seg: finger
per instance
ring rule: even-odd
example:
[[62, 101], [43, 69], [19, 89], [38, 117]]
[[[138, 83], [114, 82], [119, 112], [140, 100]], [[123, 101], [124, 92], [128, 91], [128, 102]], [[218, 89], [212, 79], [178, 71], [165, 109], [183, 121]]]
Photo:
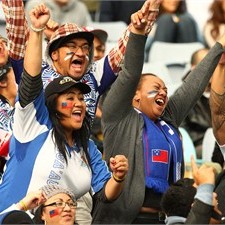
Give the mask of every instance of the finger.
[[131, 22], [134, 24], [138, 23], [137, 22], [135, 16], [135, 14], [132, 14], [131, 17]]
[[114, 165], [114, 169], [118, 171], [128, 170], [128, 163], [123, 161], [119, 161], [121, 162], [118, 162]]
[[135, 13], [133, 16], [134, 21], [133, 19], [134, 23], [134, 24], [139, 25], [141, 24], [140, 18], [138, 14], [139, 13]]
[[116, 165], [116, 161], [115, 158], [111, 157], [110, 159], [110, 163], [114, 165], [115, 163]]
[[150, 8], [154, 9], [158, 9], [162, 1], [163, 0], [153, 0], [150, 5]]
[[150, 6], [150, 0], [146, 0], [146, 1], [142, 7], [141, 10], [142, 13], [145, 14], [147, 13], [148, 9]]
[[191, 159], [191, 166], [193, 173], [197, 172], [198, 168], [198, 167], [194, 159], [194, 157], [192, 154]]

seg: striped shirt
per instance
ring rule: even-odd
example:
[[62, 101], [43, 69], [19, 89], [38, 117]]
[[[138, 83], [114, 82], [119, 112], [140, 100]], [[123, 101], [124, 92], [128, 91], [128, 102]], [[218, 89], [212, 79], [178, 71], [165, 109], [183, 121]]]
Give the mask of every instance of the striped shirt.
[[[117, 75], [120, 70], [123, 60], [128, 39], [129, 39], [130, 30], [131, 24], [125, 31], [122, 37], [120, 38], [115, 46], [109, 53], [106, 57], [99, 61], [93, 62], [86, 73], [81, 80], [81, 81], [86, 83], [90, 86], [92, 90], [89, 94], [85, 95], [85, 99], [87, 106], [87, 110], [93, 121], [96, 109], [99, 96], [106, 91], [115, 80]], [[6, 27], [9, 44], [9, 54], [12, 59], [17, 60], [21, 60], [24, 56], [25, 48], [29, 35], [29, 30], [27, 21], [25, 15], [24, 6], [22, 0], [13, 1], [11, 0], [2, 0], [2, 4], [6, 19]], [[49, 82], [61, 75], [55, 71], [51, 65], [43, 61], [42, 68], [42, 74], [44, 89]]]

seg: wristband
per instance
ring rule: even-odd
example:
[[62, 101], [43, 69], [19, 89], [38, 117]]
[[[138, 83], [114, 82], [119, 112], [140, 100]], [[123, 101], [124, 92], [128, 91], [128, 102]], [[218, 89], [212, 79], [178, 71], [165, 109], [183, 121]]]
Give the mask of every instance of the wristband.
[[22, 207], [24, 211], [27, 211], [28, 209], [26, 205], [22, 199], [19, 203]]
[[120, 183], [124, 181], [125, 179], [125, 177], [123, 178], [122, 179], [117, 177], [113, 174], [113, 179], [118, 183]]
[[45, 28], [46, 27], [40, 28], [36, 28], [31, 25], [30, 27], [32, 31], [33, 30], [35, 32], [40, 32], [44, 30]]

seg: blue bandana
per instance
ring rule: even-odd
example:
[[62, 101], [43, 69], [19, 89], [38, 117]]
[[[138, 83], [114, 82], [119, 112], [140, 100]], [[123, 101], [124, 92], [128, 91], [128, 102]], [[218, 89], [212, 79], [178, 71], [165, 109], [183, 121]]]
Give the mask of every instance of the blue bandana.
[[161, 120], [154, 122], [148, 118], [145, 114], [141, 113], [144, 119], [143, 140], [144, 151], [145, 169], [145, 180], [147, 188], [152, 188], [155, 192], [160, 193], [164, 193], [169, 186], [168, 179], [169, 181], [169, 174], [170, 168], [172, 165], [173, 177], [174, 182], [181, 178], [181, 165], [183, 156], [182, 149], [182, 144], [180, 136], [178, 132], [170, 125], [168, 125], [165, 121]]

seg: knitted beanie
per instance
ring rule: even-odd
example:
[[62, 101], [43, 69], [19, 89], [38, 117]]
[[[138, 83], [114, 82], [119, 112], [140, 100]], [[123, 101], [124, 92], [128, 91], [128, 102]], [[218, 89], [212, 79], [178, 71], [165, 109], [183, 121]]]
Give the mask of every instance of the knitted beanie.
[[64, 193], [68, 195], [75, 201], [76, 201], [76, 198], [74, 194], [71, 190], [64, 188], [63, 187], [58, 185], [53, 184], [51, 185], [46, 185], [40, 188], [40, 190], [42, 190], [46, 198], [47, 199], [48, 199], [55, 195], [60, 193]]
[[[48, 199], [55, 195], [60, 193], [64, 193], [68, 195], [72, 198], [73, 201], [76, 201], [76, 197], [74, 193], [70, 190], [58, 185], [52, 184], [53, 185], [48, 185], [42, 186], [39, 190], [43, 191], [44, 196], [45, 194], [46, 199]], [[38, 209], [39, 208], [42, 206], [39, 206], [35, 208], [30, 212], [33, 214], [35, 214]]]

